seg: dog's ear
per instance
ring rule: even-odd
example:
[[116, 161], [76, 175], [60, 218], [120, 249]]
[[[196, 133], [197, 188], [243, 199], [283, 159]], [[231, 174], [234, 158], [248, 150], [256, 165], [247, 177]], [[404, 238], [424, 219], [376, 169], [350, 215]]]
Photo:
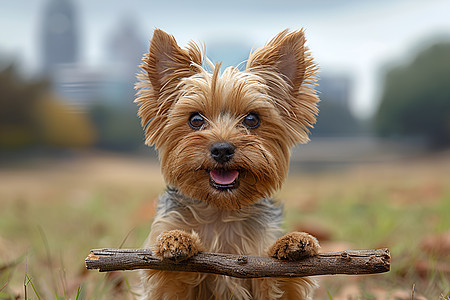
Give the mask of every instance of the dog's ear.
[[161, 93], [161, 90], [167, 88], [172, 84], [177, 85], [180, 79], [190, 76], [197, 71], [195, 65], [201, 65], [201, 54], [198, 48], [195, 44], [191, 43], [187, 49], [183, 49], [179, 47], [174, 37], [159, 29], [156, 29], [152, 38], [147, 59], [147, 65], [145, 68], [148, 74], [149, 79], [152, 85], [154, 92]]
[[137, 76], [141, 80], [135, 85], [138, 90], [138, 97], [135, 101], [139, 106], [138, 114], [141, 118], [141, 124], [145, 128], [146, 140], [146, 144], [160, 146], [161, 133], [167, 121], [167, 113], [178, 97], [178, 85], [182, 79], [197, 73], [202, 63], [202, 56], [199, 47], [194, 43], [190, 43], [185, 50], [179, 47], [174, 37], [159, 29], [155, 29], [150, 45], [149, 53], [145, 55], [140, 66], [143, 72]]
[[317, 104], [319, 100], [314, 89], [316, 79], [317, 67], [309, 54], [309, 50], [305, 45], [305, 38], [303, 30], [292, 32], [285, 30], [277, 35], [264, 46], [258, 49], [250, 55], [247, 64], [247, 72], [251, 72], [259, 76], [264, 79], [268, 87], [268, 92], [284, 118], [290, 134], [288, 142], [292, 145], [296, 143], [305, 143], [309, 140], [308, 136], [309, 130], [316, 121], [318, 111]]

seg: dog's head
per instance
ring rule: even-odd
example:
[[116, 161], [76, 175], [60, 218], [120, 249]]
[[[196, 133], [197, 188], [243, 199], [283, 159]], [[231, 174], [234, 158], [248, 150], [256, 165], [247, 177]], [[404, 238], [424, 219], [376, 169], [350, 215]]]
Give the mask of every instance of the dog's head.
[[141, 81], [137, 84], [139, 112], [146, 136], [146, 144], [155, 146], [160, 156], [162, 172], [167, 183], [175, 187], [187, 196], [204, 201], [223, 209], [238, 209], [270, 195], [281, 186], [288, 172], [290, 150], [297, 143], [307, 143], [309, 130], [316, 121], [318, 99], [313, 88], [315, 81], [314, 76], [317, 69], [306, 47], [303, 31], [292, 32], [282, 31], [264, 46], [251, 54], [244, 72], [230, 66], [219, 75], [220, 65], [212, 66], [213, 73], [208, 72], [202, 67], [203, 59], [198, 46], [191, 42], [186, 49], [180, 48], [173, 37], [160, 30], [155, 30], [148, 53], [143, 59]]

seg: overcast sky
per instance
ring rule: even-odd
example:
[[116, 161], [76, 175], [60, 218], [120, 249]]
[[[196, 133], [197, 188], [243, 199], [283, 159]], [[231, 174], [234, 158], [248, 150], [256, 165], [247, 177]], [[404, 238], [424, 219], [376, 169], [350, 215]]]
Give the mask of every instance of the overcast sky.
[[[379, 89], [380, 68], [390, 62], [401, 60], [406, 60], [423, 47], [440, 37], [450, 39], [450, 0], [380, 0], [376, 1], [354, 0], [312, 0], [308, 1], [280, 0], [244, 1], [230, 0], [217, 2], [202, 0], [204, 1], [86, 0], [71, 0], [77, 8], [78, 25], [81, 33], [81, 59], [84, 64], [94, 67], [100, 66], [105, 63], [104, 51], [107, 40], [125, 17], [133, 19], [144, 42], [149, 40], [153, 29], [157, 27], [173, 34], [181, 45], [185, 45], [190, 40], [205, 42], [207, 47], [209, 41], [234, 38], [245, 41], [255, 47], [259, 47], [274, 35], [286, 28], [297, 29], [304, 27], [312, 53], [324, 72], [349, 74], [354, 80], [353, 109], [360, 116], [370, 115], [376, 106]], [[48, 0], [0, 0], [0, 56], [14, 58], [24, 71], [37, 72], [40, 62], [40, 36], [43, 9]]]

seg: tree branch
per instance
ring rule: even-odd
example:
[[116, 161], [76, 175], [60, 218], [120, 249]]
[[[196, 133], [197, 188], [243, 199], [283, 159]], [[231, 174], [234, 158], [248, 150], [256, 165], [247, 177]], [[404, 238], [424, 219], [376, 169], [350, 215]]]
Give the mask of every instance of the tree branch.
[[171, 271], [196, 272], [217, 274], [243, 278], [280, 277], [298, 277], [318, 275], [327, 275], [342, 274], [353, 275], [382, 273], [390, 270], [390, 254], [388, 249], [366, 250], [355, 251], [351, 250], [329, 253], [321, 253], [316, 256], [306, 258], [299, 261], [284, 261], [269, 257], [263, 257], [213, 253], [200, 253], [186, 261], [176, 262], [169, 260], [162, 260], [152, 255], [150, 249], [93, 249], [85, 261], [87, 269], [97, 269], [101, 272], [120, 270], [151, 269]]

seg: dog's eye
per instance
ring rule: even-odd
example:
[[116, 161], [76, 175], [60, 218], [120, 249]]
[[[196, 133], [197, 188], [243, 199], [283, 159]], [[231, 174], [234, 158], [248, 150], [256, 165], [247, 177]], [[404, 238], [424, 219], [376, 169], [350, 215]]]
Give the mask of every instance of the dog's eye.
[[260, 124], [260, 120], [258, 115], [255, 113], [250, 113], [244, 117], [243, 124], [248, 127], [248, 128], [253, 129], [257, 128]]
[[198, 130], [199, 129], [204, 125], [205, 121], [204, 117], [202, 116], [198, 113], [193, 113], [190, 118], [189, 120], [189, 124], [191, 128]]

